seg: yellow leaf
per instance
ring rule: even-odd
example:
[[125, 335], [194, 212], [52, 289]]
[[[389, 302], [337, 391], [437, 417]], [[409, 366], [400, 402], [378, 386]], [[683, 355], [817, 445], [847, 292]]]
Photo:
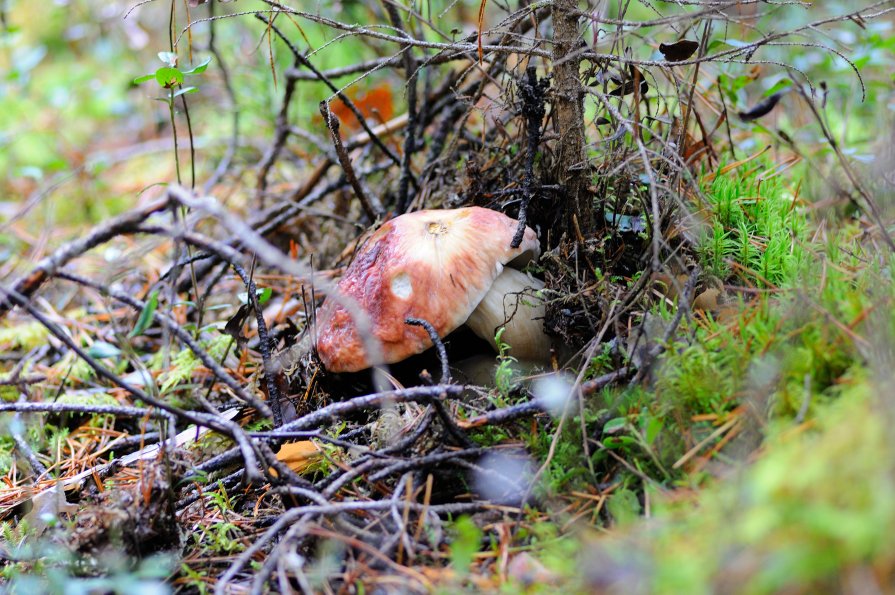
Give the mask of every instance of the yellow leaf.
[[283, 445], [276, 455], [277, 459], [288, 466], [297, 473], [300, 473], [315, 463], [319, 461], [323, 454], [321, 450], [316, 444], [311, 441], [302, 441], [287, 443]]

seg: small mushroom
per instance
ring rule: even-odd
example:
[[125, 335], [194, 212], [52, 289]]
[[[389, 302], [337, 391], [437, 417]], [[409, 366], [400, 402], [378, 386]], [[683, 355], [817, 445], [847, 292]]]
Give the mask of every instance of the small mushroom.
[[399, 216], [387, 222], [358, 250], [337, 286], [337, 291], [353, 300], [369, 318], [372, 333], [381, 345], [381, 361], [370, 361], [365, 352], [354, 321], [348, 311], [334, 300], [326, 300], [317, 313], [317, 352], [326, 368], [333, 372], [354, 372], [381, 363], [396, 363], [433, 345], [425, 329], [405, 324], [407, 318], [423, 319], [432, 325], [440, 338], [466, 323], [479, 335], [496, 347], [494, 336], [499, 326], [507, 327], [500, 340], [511, 346], [510, 354], [520, 358], [542, 358], [549, 354], [550, 342], [543, 329], [543, 308], [534, 292], [543, 287], [542, 283], [519, 271], [505, 269], [503, 265], [522, 266], [540, 254], [540, 248], [535, 232], [527, 226], [519, 248], [509, 246], [518, 226], [517, 221], [498, 212], [478, 207], [450, 210], [425, 210]]

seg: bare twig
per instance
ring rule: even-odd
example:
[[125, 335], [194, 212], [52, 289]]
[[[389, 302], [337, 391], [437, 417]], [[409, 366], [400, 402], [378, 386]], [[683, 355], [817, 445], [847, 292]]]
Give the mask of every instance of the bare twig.
[[330, 110], [329, 105], [325, 100], [319, 104], [321, 114], [330, 132], [331, 138], [346, 178], [351, 185], [367, 216], [371, 222], [375, 222], [382, 214], [382, 209], [378, 202], [374, 202], [368, 195], [356, 174], [349, 155], [342, 142], [338, 117]]

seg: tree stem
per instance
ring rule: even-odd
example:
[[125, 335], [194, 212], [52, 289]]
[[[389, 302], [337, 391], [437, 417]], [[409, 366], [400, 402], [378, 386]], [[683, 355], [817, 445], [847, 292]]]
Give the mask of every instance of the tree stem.
[[588, 172], [585, 148], [586, 143], [583, 104], [584, 91], [580, 79], [580, 57], [581, 51], [578, 24], [578, 0], [554, 0], [552, 7], [553, 28], [553, 68], [554, 90], [553, 115], [556, 128], [559, 132], [558, 151], [558, 172], [559, 182], [570, 199], [564, 207], [565, 213], [564, 221], [568, 225], [571, 237], [575, 237], [571, 215], [575, 214], [582, 228], [589, 229], [593, 218], [593, 207], [591, 197], [587, 194]]

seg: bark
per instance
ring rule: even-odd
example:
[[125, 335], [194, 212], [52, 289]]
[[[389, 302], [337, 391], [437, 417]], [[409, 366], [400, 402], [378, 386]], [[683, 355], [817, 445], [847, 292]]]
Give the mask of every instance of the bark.
[[590, 229], [593, 216], [592, 199], [587, 191], [588, 181], [588, 172], [585, 148], [586, 143], [583, 104], [584, 90], [580, 80], [580, 41], [578, 23], [578, 0], [554, 0], [552, 10], [554, 31], [553, 68], [554, 89], [553, 118], [559, 134], [557, 163], [559, 183], [564, 188], [568, 201], [564, 207], [564, 221], [570, 232], [570, 237], [576, 238], [571, 215], [576, 216], [581, 229]]

